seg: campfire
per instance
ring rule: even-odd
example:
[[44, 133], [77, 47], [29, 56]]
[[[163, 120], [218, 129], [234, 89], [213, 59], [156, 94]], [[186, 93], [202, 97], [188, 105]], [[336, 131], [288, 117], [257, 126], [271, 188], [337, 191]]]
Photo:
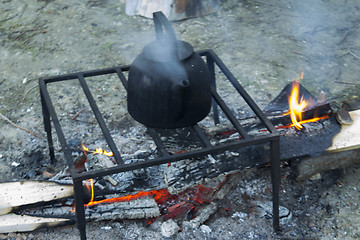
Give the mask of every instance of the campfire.
[[[58, 135], [70, 174], [63, 172], [53, 178], [57, 183], [53, 182], [41, 187], [45, 192], [50, 186], [53, 193], [52, 198], [41, 197], [41, 200], [29, 200], [19, 203], [10, 203], [2, 207], [1, 213], [18, 213], [11, 217], [34, 218], [39, 221], [38, 216], [43, 216], [45, 221], [41, 226], [73, 224], [75, 216], [82, 237], [85, 237], [85, 221], [109, 219], [145, 219], [149, 225], [155, 220], [165, 221], [172, 218], [180, 224], [184, 221], [192, 222], [195, 226], [199, 226], [217, 210], [213, 202], [222, 198], [231, 187], [231, 179], [234, 173], [246, 168], [271, 165], [273, 182], [273, 223], [275, 231], [279, 230], [279, 161], [306, 154], [313, 151], [307, 144], [296, 144], [304, 138], [309, 139], [309, 130], [317, 139], [331, 139], [338, 131], [334, 122], [329, 104], [322, 100], [318, 100], [300, 84], [303, 73], [297, 81], [291, 82], [262, 112], [253, 101], [217, 56], [210, 50], [199, 53], [206, 58], [211, 70], [216, 64], [254, 111], [256, 117], [240, 119], [233, 114], [214, 88], [211, 89], [213, 100], [213, 111], [210, 118], [206, 119], [204, 126], [195, 125], [190, 127], [171, 130], [147, 128], [146, 132], [150, 135], [156, 146], [157, 152], [138, 151], [127, 156], [121, 154], [104, 121], [86, 84], [85, 76], [116, 74], [126, 87], [126, 76], [122, 73], [128, 70], [128, 66], [120, 66], [112, 68], [52, 77], [39, 80], [44, 111], [45, 128], [48, 134], [50, 157], [55, 162], [55, 155], [50, 126], [50, 118]], [[56, 82], [66, 81], [74, 78], [79, 80], [111, 151], [94, 145], [90, 147], [83, 143], [77, 148], [69, 147], [63, 133], [49, 94], [46, 85]], [[155, 176], [156, 184], [147, 186], [136, 183], [139, 173], [146, 182], [154, 181], [151, 175]], [[231, 124], [221, 124], [220, 116], [227, 116]], [[176, 135], [181, 141], [168, 143], [163, 141], [171, 138]], [[29, 231], [40, 226], [23, 226], [19, 231]], [[208, 124], [211, 118], [216, 125]], [[287, 150], [279, 152], [279, 146]], [[14, 187], [21, 192], [19, 185]], [[130, 181], [134, 184], [126, 185]], [[219, 106], [223, 115], [218, 110]], [[41, 192], [39, 196], [45, 195]]]
[[[170, 205], [169, 209], [184, 208], [181, 210], [177, 210], [177, 212], [182, 211], [186, 212], [195, 209], [195, 205], [211, 202], [211, 199], [207, 199], [202, 196], [202, 192], [214, 192], [220, 189], [221, 185], [220, 183], [217, 189], [207, 188], [201, 185], [187, 190], [181, 195], [189, 195], [186, 193], [193, 192], [195, 188], [197, 195], [191, 197], [187, 196], [185, 200], [179, 200], [180, 202], [172, 206], [169, 201], [169, 199], [173, 201], [175, 198], [179, 198], [179, 196], [170, 194], [167, 189], [163, 189], [147, 191], [140, 191], [137, 193], [130, 195], [126, 195], [121, 197], [109, 198], [95, 201], [95, 196], [94, 183], [93, 179], [89, 179], [90, 184], [86, 183], [85, 185], [88, 190], [90, 197], [90, 201], [83, 206], [88, 207], [93, 207], [100, 204], [129, 201], [150, 196], [153, 197], [157, 204], [162, 207]], [[308, 99], [304, 99], [304, 94], [300, 95], [300, 81], [304, 77], [302, 72], [298, 80], [292, 82], [292, 87], [288, 97], [288, 106], [289, 110], [281, 116], [290, 116], [291, 123], [287, 125], [277, 125], [275, 129], [295, 128], [301, 131], [304, 127], [303, 125], [307, 123], [312, 123], [321, 120], [326, 119], [330, 117], [330, 111], [322, 116], [318, 117], [315, 110], [313, 118], [303, 119], [303, 113], [308, 109], [310, 109], [318, 104], [318, 101], [310, 96]], [[109, 157], [113, 156], [112, 152], [105, 151], [100, 148], [96, 148], [96, 150], [90, 150], [82, 143], [82, 149], [85, 156], [89, 153], [94, 154], [102, 154]], [[222, 136], [237, 133], [233, 130], [218, 133]], [[196, 204], [189, 204], [193, 207], [189, 209], [189, 207], [184, 205], [184, 201], [190, 203], [192, 200]], [[167, 216], [177, 217], [177, 215], [167, 212]], [[162, 210], [163, 214], [165, 212], [163, 208]], [[183, 213], [178, 215], [183, 216]]]
[[[317, 152], [328, 147], [332, 138], [339, 130], [339, 126], [335, 124], [329, 103], [317, 99], [300, 84], [303, 74], [289, 85], [262, 110], [257, 105], [217, 55], [211, 50], [194, 52], [190, 44], [175, 40], [171, 47], [179, 45], [184, 46], [182, 56], [174, 62], [196, 56], [192, 61], [200, 66], [197, 73], [191, 66], [188, 74], [178, 70], [171, 82], [161, 86], [174, 92], [157, 93], [158, 86], [144, 94], [128, 79], [143, 80], [148, 84], [147, 69], [141, 69], [142, 65], [122, 66], [41, 78], [39, 83], [45, 130], [47, 134], [51, 163], [57, 162], [52, 132], [53, 126], [68, 168], [52, 178], [53, 182], [42, 185], [39, 190], [39, 199], [27, 199], [23, 202], [12, 202], [9, 198], [0, 209], [1, 214], [14, 213], [12, 217], [31, 218], [42, 216], [42, 226], [70, 224], [76, 222], [82, 239], [86, 239], [85, 229], [87, 221], [109, 219], [147, 219], [149, 224], [156, 219], [168, 220], [173, 219], [178, 220], [180, 225], [186, 221], [198, 226], [217, 210], [214, 201], [224, 197], [231, 187], [232, 177], [241, 170], [261, 166], [271, 166], [272, 190], [272, 214], [274, 232], [280, 231], [279, 218], [280, 161]], [[98, 147], [101, 140], [90, 141], [81, 135], [81, 144], [73, 144], [63, 131], [64, 124], [59, 117], [59, 107], [55, 108], [49, 86], [55, 84], [65, 84], [71, 81], [77, 81], [97, 122], [97, 129], [101, 129], [102, 148]], [[134, 146], [139, 148], [130, 153], [118, 147], [127, 129], [111, 131], [97, 104], [89, 85], [92, 77], [102, 77], [121, 81], [123, 89], [132, 94], [131, 102], [128, 106], [131, 124], [122, 124], [123, 127], [135, 125], [133, 132], [143, 131], [143, 145], [134, 137], [128, 137], [125, 141], [135, 140]], [[242, 119], [220, 95], [215, 85], [220, 76], [231, 84], [232, 89], [253, 113]], [[177, 52], [170, 49], [171, 55], [157, 56], [162, 61], [179, 57]], [[195, 81], [200, 75], [207, 84], [208, 91], [203, 91], [203, 86]], [[151, 97], [144, 102], [143, 110], [137, 108], [143, 94]], [[12, 188], [22, 191], [23, 184], [16, 184]], [[24, 223], [26, 231], [37, 228]], [[155, 103], [148, 103], [155, 96], [160, 96]], [[140, 61], [148, 61], [148, 57], [140, 56]], [[167, 28], [168, 26], [160, 16], [160, 22]], [[80, 114], [81, 110], [77, 109], [73, 119]], [[199, 94], [190, 95], [194, 90], [199, 90]], [[147, 116], [154, 112], [158, 112], [160, 115]], [[155, 53], [150, 48], [144, 53]], [[161, 38], [163, 35], [158, 28], [157, 33]], [[48, 196], [48, 187], [54, 192]], [[164, 99], [171, 99], [170, 103], [165, 103]], [[198, 83], [200, 88], [191, 88]], [[178, 98], [172, 100], [174, 93]], [[163, 75], [162, 71], [154, 75]], [[148, 111], [153, 108], [160, 111]], [[195, 121], [191, 116], [197, 115]], [[201, 94], [204, 98], [197, 98]], [[157, 104], [162, 106], [156, 109]]]
[[[45, 125], [48, 135], [51, 160], [55, 161], [55, 157], [49, 121], [52, 119], [67, 161], [70, 175], [62, 173], [53, 179], [59, 182], [69, 177], [74, 184], [64, 181], [75, 190], [70, 194], [65, 195], [59, 190], [54, 192], [55, 196], [50, 203], [47, 199], [40, 204], [33, 201], [8, 206], [6, 212], [16, 212], [29, 217], [40, 216], [49, 217], [57, 216], [59, 225], [73, 223], [74, 213], [82, 237], [84, 237], [85, 222], [93, 220], [131, 218], [144, 218], [150, 223], [156, 219], [170, 219], [191, 221], [200, 226], [215, 210], [213, 201], [221, 199], [231, 186], [229, 179], [235, 173], [245, 168], [270, 165], [272, 169], [273, 185], [273, 213], [274, 229], [279, 230], [278, 194], [279, 190], [279, 158], [286, 159], [295, 154], [303, 154], [298, 145], [290, 147], [286, 146], [296, 142], [311, 124], [322, 125], [331, 118], [331, 110], [328, 103], [318, 100], [302, 87], [298, 80], [291, 83], [265, 108], [264, 113], [257, 107], [216, 55], [210, 50], [199, 53], [207, 58], [208, 64], [216, 64], [254, 111], [257, 117], [238, 120], [212, 87], [212, 95], [215, 101], [212, 116], [216, 126], [201, 127], [197, 125], [182, 129], [166, 130], [147, 128], [148, 133], [156, 144], [157, 152], [146, 154], [139, 152], [124, 158], [116, 147], [107, 127], [87, 87], [85, 77], [97, 74], [117, 74], [126, 87], [126, 79], [122, 72], [128, 71], [127, 65], [113, 68], [40, 79], [40, 85], [44, 114]], [[78, 78], [92, 108], [111, 151], [98, 147], [89, 147], [82, 143], [79, 148], [69, 148], [47, 91], [47, 85], [55, 81], [64, 81], [74, 78]], [[121, 187], [119, 183], [133, 181], [137, 171], [141, 174], [159, 176], [155, 185], [146, 187], [135, 184], [131, 186]], [[168, 144], [161, 140], [175, 135], [181, 138], [180, 144], [189, 143], [188, 147], [180, 146], [175, 142]], [[232, 125], [220, 124], [219, 106]], [[280, 143], [281, 147], [285, 146], [287, 151], [279, 152], [279, 138], [276, 129], [281, 132]], [[290, 131], [298, 131], [297, 135], [291, 136]], [[200, 147], [193, 147], [195, 141]], [[125, 173], [132, 173], [130, 178]], [[158, 181], [165, 178], [165, 182]], [[147, 179], [151, 176], [142, 176]], [[200, 212], [206, 212], [205, 216]], [[308, 153], [309, 149], [303, 150]]]
[[[264, 110], [267, 118], [260, 111], [258, 117], [239, 120], [228, 112], [226, 105], [213, 89], [212, 95], [216, 100], [215, 110], [219, 105], [233, 125], [222, 124], [211, 127], [200, 127], [196, 125], [189, 129], [165, 130], [147, 128], [148, 133], [152, 136], [160, 153], [140, 157], [141, 153], [137, 153], [127, 158], [118, 157], [120, 152], [116, 148], [109, 151], [99, 147], [90, 148], [81, 142], [81, 148], [69, 148], [64, 144], [63, 149], [71, 175], [60, 173], [56, 181], [60, 183], [69, 176], [75, 184], [64, 181], [61, 186], [52, 182], [51, 188], [60, 186], [62, 190], [54, 190], [51, 198], [42, 199], [41, 203], [28, 200], [24, 203], [16, 203], [2, 208], [2, 213], [13, 212], [30, 217], [44, 216], [47, 222], [40, 226], [74, 224], [74, 213], [82, 237], [86, 221], [107, 219], [140, 218], [147, 219], [148, 225], [159, 218], [163, 221], [169, 219], [191, 221], [198, 226], [208, 218], [216, 209], [213, 202], [222, 198], [231, 187], [231, 176], [242, 169], [270, 164], [273, 169], [273, 177], [278, 179], [279, 173], [273, 161], [280, 155], [282, 159], [286, 159], [296, 151], [298, 155], [303, 154], [301, 149], [296, 149], [299, 145], [287, 147], [295, 142], [291, 139], [300, 139], [311, 126], [326, 125], [326, 121], [333, 121], [329, 104], [318, 100], [302, 87], [298, 80], [289, 84]], [[158, 184], [158, 188], [149, 187], [136, 191], [136, 186], [127, 191], [117, 185], [122, 181], [127, 181], [123, 174], [158, 165], [166, 179], [166, 183]], [[186, 135], [181, 141], [194, 141], [194, 136], [199, 136], [203, 148], [168, 151], [161, 139], [165, 136], [171, 136], [174, 132]], [[45, 115], [48, 109], [55, 123], [55, 130], [62, 131], [56, 122], [56, 115], [51, 108], [50, 96], [47, 97], [46, 82], [51, 83], [53, 79], [40, 79]], [[279, 219], [278, 204], [279, 184], [275, 178], [273, 189], [274, 206], [273, 211], [274, 229], [278, 228]], [[227, 77], [232, 76], [212, 51], [206, 51], [201, 53], [220, 66]], [[112, 69], [96, 70], [96, 74], [115, 73], [124, 78], [120, 71], [127, 71], [127, 66]], [[58, 81], [69, 78], [95, 74], [94, 71], [54, 77]], [[276, 140], [278, 137], [274, 128], [281, 132], [280, 145], [291, 151], [277, 152]], [[52, 142], [49, 141], [50, 154], [55, 161]], [[122, 163], [132, 158], [140, 159], [130, 164]], [[213, 118], [218, 122], [219, 112], [213, 111]], [[36, 227], [32, 226], [23, 228], [19, 231], [29, 231]], [[180, 149], [177, 144], [171, 143], [172, 149]], [[263, 143], [269, 142], [272, 149], [268, 149]], [[102, 129], [105, 136], [108, 130], [103, 125]], [[297, 131], [297, 135], [291, 136], [290, 131]], [[190, 172], [194, 172], [193, 176], [183, 177]], [[45, 126], [49, 126], [46, 114], [45, 117]], [[240, 87], [240, 93], [248, 97]], [[255, 137], [255, 140], [249, 140], [250, 135]], [[57, 132], [61, 140], [62, 133]], [[100, 164], [102, 169], [94, 167]], [[53, 139], [48, 131], [49, 139]], [[41, 187], [47, 189], [50, 185]], [[55, 220], [48, 218], [56, 216]], [[101, 117], [98, 124], [102, 124]], [[254, 110], [258, 111], [255, 104]], [[96, 110], [96, 104], [92, 107]], [[76, 160], [73, 154], [77, 154]], [[268, 156], [272, 156], [269, 162]]]

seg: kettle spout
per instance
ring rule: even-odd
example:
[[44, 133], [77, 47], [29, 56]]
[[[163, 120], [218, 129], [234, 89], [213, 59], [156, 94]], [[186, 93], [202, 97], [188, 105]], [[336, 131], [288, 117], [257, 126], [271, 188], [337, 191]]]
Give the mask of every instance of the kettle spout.
[[174, 97], [177, 98], [181, 98], [184, 93], [185, 90], [190, 87], [190, 81], [188, 79], [184, 79], [174, 83], [171, 88], [171, 92], [172, 92]]

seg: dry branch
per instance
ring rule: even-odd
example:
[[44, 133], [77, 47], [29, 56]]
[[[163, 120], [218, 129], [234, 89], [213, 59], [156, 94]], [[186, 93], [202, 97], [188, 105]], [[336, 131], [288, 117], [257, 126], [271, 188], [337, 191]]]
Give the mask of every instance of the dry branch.
[[13, 126], [29, 133], [39, 138], [43, 138], [42, 137], [36, 134], [30, 130], [29, 130], [18, 125], [13, 122], [5, 116], [4, 115], [0, 113], [0, 118], [6, 121]]

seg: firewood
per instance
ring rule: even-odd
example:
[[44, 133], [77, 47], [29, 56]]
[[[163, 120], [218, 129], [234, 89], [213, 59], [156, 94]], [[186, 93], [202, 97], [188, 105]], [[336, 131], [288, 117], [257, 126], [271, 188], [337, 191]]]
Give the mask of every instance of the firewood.
[[61, 199], [66, 198], [73, 195], [73, 185], [62, 185], [55, 182], [28, 181], [19, 181], [17, 182], [10, 182], [0, 183], [0, 216], [11, 212], [17, 209], [22, 206], [35, 205], [43, 204], [47, 202]]
[[314, 157], [309, 157], [302, 159], [298, 166], [298, 175], [297, 180], [302, 181], [316, 174], [321, 172], [360, 164], [360, 110], [356, 110], [349, 113], [353, 121], [351, 125], [342, 125], [340, 132], [336, 135], [334, 137], [331, 145], [324, 154]]
[[[23, 210], [16, 213], [6, 214], [0, 216], [0, 233], [21, 232], [33, 231], [34, 230], [45, 227], [51, 227], [74, 224], [75, 222], [75, 213], [73, 207], [59, 204], [36, 208]], [[160, 211], [158, 205], [152, 197], [144, 197], [144, 198], [128, 201], [105, 204], [101, 204], [91, 207], [86, 207], [85, 210], [86, 221], [116, 220], [123, 219], [143, 219], [156, 217], [160, 215]]]
[[46, 218], [30, 216], [13, 214], [7, 214], [5, 215], [1, 215], [0, 218], [0, 233], [21, 232], [33, 231], [34, 230], [46, 227], [51, 227], [60, 226], [68, 224], [74, 223], [74, 220], [63, 218]]
[[311, 157], [303, 159], [298, 166], [298, 172], [297, 181], [302, 181], [307, 179], [321, 172], [347, 167], [351, 166], [360, 165], [360, 148], [352, 150], [342, 151], [329, 152], [328, 154], [322, 155], [315, 157]]
[[[160, 211], [158, 206], [154, 198], [150, 197], [143, 197], [143, 198], [126, 201], [109, 203], [103, 203], [93, 206], [89, 207], [85, 207], [85, 215], [87, 221], [114, 220], [125, 219], [132, 219], [151, 218], [156, 217], [160, 215]], [[68, 206], [59, 204], [57, 205], [50, 205], [43, 207], [23, 210], [18, 212], [22, 215], [31, 216], [41, 216], [45, 218], [54, 217], [63, 218], [67, 218], [71, 219], [75, 218], [75, 214], [73, 206]]]
[[342, 127], [340, 131], [333, 139], [332, 145], [327, 149], [330, 151], [342, 151], [350, 149], [355, 149], [360, 147], [360, 110], [356, 110], [349, 113], [353, 121], [351, 125], [342, 125]]

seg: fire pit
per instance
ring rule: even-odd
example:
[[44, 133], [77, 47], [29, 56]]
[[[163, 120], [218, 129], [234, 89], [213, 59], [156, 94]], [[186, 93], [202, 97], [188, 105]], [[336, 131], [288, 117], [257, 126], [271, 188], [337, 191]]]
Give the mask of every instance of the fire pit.
[[[227, 141], [223, 143], [213, 144], [210, 140], [206, 132], [197, 124], [190, 126], [197, 137], [202, 146], [200, 148], [172, 155], [167, 149], [159, 133], [161, 129], [147, 128], [147, 131], [155, 143], [157, 148], [157, 157], [143, 161], [126, 164], [123, 160], [121, 153], [121, 149], [117, 148], [108, 128], [88, 86], [86, 79], [95, 76], [115, 74], [121, 81], [126, 90], [128, 86], [127, 78], [124, 73], [130, 70], [130, 66], [118, 66], [109, 68], [41, 78], [39, 79], [39, 83], [45, 130], [47, 134], [51, 163], [55, 163], [55, 157], [51, 121], [55, 129], [74, 184], [74, 190], [77, 224], [82, 239], [86, 239], [85, 227], [86, 227], [84, 204], [84, 195], [83, 182], [84, 180], [107, 176], [112, 174], [146, 168], [163, 164], [168, 164], [182, 160], [191, 161], [196, 161], [210, 155], [216, 158], [218, 154], [230, 150], [241, 149], [246, 147], [264, 144], [269, 144], [272, 182], [273, 218], [273, 225], [274, 231], [279, 231], [279, 196], [280, 174], [280, 146], [279, 141], [280, 137], [275, 128], [217, 55], [211, 49], [198, 52], [205, 59], [210, 75], [212, 103], [212, 115], [215, 126], [220, 124], [219, 109], [222, 111], [240, 137], [231, 141]], [[106, 169], [79, 172], [74, 165], [74, 160], [71, 153], [73, 151], [69, 145], [69, 140], [65, 136], [51, 97], [48, 90], [48, 85], [57, 82], [69, 81], [67, 80], [78, 80], [96, 119], [98, 124], [107, 143], [112, 152], [117, 165]], [[232, 86], [244, 100], [267, 130], [258, 135], [249, 134], [249, 133], [235, 116], [228, 106], [218, 93], [216, 89], [215, 66], [217, 66], [225, 76]]]

